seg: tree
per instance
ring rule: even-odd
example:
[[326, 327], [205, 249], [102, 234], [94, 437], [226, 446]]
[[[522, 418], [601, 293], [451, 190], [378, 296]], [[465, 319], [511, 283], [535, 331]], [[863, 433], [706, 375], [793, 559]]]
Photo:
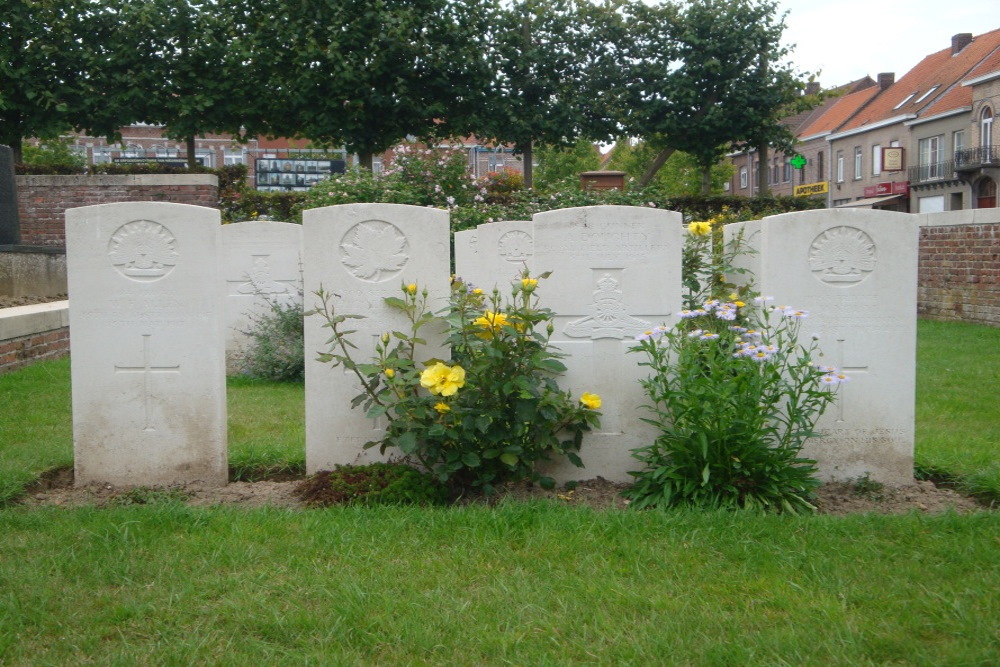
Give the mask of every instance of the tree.
[[254, 58], [258, 66], [270, 73], [268, 128], [271, 135], [300, 136], [322, 145], [344, 145], [358, 155], [363, 166], [371, 167], [373, 153], [383, 152], [408, 136], [423, 139], [459, 135], [469, 130], [475, 110], [485, 99], [489, 79], [480, 46], [489, 18], [491, 4], [467, 0], [330, 0], [316, 3], [307, 0], [268, 1], [272, 17], [262, 31], [271, 45], [270, 52]]
[[[724, 184], [732, 177], [732, 165], [720, 162], [713, 165], [709, 171], [709, 187], [706, 193], [704, 186], [704, 171], [693, 156], [681, 151], [675, 151], [647, 185], [657, 188], [668, 196], [678, 196], [704, 194], [719, 194], [723, 192]], [[619, 140], [612, 150], [612, 155], [608, 164], [609, 168], [626, 172], [630, 180], [639, 181], [659, 151], [642, 141]]]
[[618, 2], [595, 5], [585, 0], [521, 0], [502, 9], [493, 24], [487, 42], [488, 55], [495, 79], [488, 108], [477, 127], [477, 132], [489, 138], [512, 145], [523, 157], [526, 187], [532, 187], [533, 147], [537, 142], [552, 146], [571, 146], [580, 138], [599, 141], [610, 139], [617, 134], [620, 97], [614, 84], [618, 73], [616, 55], [629, 34], [623, 18], [616, 10]]
[[138, 121], [165, 125], [165, 135], [185, 143], [189, 165], [195, 166], [195, 138], [210, 132], [228, 133], [240, 139], [252, 134], [259, 123], [255, 104], [267, 82], [250, 80], [249, 51], [253, 33], [248, 30], [247, 7], [241, 0], [96, 0], [85, 18], [94, 45], [87, 53], [86, 81], [91, 91], [87, 119], [79, 122], [101, 134], [114, 133], [122, 125]]
[[[785, 18], [778, 15], [774, 0], [691, 0], [682, 8], [668, 4], [650, 7], [640, 5], [634, 8], [638, 36], [632, 58], [628, 83], [632, 110], [625, 123], [629, 135], [641, 137], [660, 151], [639, 182], [647, 185], [676, 149], [693, 155], [705, 175], [733, 144], [764, 136], [769, 142], [786, 143], [792, 136], [778, 124], [779, 114], [800, 95], [806, 83], [781, 60], [789, 53], [780, 43]], [[707, 177], [702, 188], [709, 186]]]
[[547, 146], [543, 145], [538, 147], [537, 154], [539, 165], [538, 172], [534, 180], [534, 186], [540, 191], [545, 192], [551, 189], [557, 189], [560, 185], [575, 182], [576, 187], [579, 187], [578, 175], [582, 172], [600, 169], [601, 159], [600, 151], [593, 143], [585, 139], [579, 139], [571, 148]]
[[79, 64], [81, 47], [73, 30], [73, 3], [68, 0], [12, 0], [4, 3], [4, 11], [0, 13], [0, 143], [11, 146], [14, 162], [21, 162], [23, 139], [29, 137], [53, 138], [70, 127], [74, 102], [79, 99]]

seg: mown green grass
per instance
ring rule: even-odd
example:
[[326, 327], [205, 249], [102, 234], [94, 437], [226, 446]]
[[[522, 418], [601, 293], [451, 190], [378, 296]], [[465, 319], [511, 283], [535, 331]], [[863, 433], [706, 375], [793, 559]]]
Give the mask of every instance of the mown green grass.
[[[599, 512], [559, 504], [527, 503], [445, 508], [335, 508], [306, 511], [187, 507], [168, 493], [142, 498], [148, 504], [100, 509], [32, 509], [11, 504], [0, 511], [0, 665], [124, 664], [730, 664], [767, 665], [834, 664], [994, 664], [1000, 652], [1000, 515], [992, 511], [964, 516], [778, 516], [704, 512]], [[996, 330], [922, 321], [919, 328], [917, 457], [922, 466], [942, 465], [953, 477], [972, 478], [996, 463], [996, 416], [988, 410], [997, 370]], [[0, 506], [45, 469], [72, 463], [68, 361], [64, 359], [0, 377]], [[301, 468], [303, 453], [302, 387], [234, 379], [229, 385], [230, 461], [247, 478], [272, 467]]]
[[1000, 499], [1000, 412], [997, 407], [1000, 388], [1000, 328], [953, 322], [920, 321], [918, 332], [918, 353], [916, 395], [916, 436], [915, 457], [918, 471], [954, 480], [965, 491]]
[[418, 508], [337, 508], [309, 511], [202, 509], [171, 503], [122, 509], [34, 510], [11, 508], [0, 514], [0, 664], [102, 664], [713, 664], [782, 665], [823, 664], [993, 664], [1000, 651], [995, 623], [1000, 614], [999, 515], [792, 517], [715, 513], [603, 512], [544, 503], [510, 503], [498, 507]]

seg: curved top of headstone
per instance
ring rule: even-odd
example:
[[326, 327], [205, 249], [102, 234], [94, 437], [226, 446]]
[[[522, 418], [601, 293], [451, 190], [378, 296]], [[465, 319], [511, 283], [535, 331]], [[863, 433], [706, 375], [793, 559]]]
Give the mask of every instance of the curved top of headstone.
[[678, 212], [648, 207], [615, 205], [597, 205], [592, 206], [558, 209], [538, 213], [533, 216], [533, 222], [545, 224], [557, 221], [586, 219], [592, 217], [605, 219], [612, 216], [623, 222], [647, 220], [667, 220], [672, 218], [679, 222], [683, 222], [683, 215]]

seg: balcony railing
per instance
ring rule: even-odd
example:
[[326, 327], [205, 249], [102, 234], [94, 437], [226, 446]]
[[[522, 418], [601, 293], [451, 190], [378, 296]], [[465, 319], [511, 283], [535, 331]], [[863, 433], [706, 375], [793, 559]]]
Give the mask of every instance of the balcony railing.
[[956, 169], [955, 162], [951, 160], [934, 163], [921, 165], [908, 168], [908, 179], [912, 185], [928, 182], [954, 178], [954, 173]]
[[954, 167], [956, 171], [970, 171], [979, 169], [983, 167], [995, 167], [1000, 166], [1000, 146], [994, 145], [992, 146], [980, 146], [956, 151]]

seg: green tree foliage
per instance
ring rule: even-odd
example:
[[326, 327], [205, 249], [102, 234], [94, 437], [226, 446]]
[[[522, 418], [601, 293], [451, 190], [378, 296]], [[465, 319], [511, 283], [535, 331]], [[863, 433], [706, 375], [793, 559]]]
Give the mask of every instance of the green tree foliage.
[[71, 126], [72, 107], [80, 98], [79, 68], [81, 45], [75, 38], [71, 18], [73, 14], [65, 11], [72, 4], [66, 0], [7, 0], [0, 11], [0, 143], [12, 147], [14, 162], [21, 162], [23, 137], [54, 138]]
[[624, 124], [628, 135], [641, 137], [660, 151], [640, 181], [646, 185], [676, 149], [691, 154], [704, 169], [717, 162], [734, 143], [749, 141], [760, 135], [779, 145], [791, 140], [789, 132], [778, 124], [779, 115], [800, 96], [805, 84], [783, 59], [789, 52], [780, 43], [785, 17], [777, 15], [777, 4], [772, 0], [693, 0], [683, 5], [634, 6], [636, 38], [628, 82], [631, 111]]
[[323, 3], [304, 0], [266, 0], [267, 20], [255, 22], [269, 48], [260, 58], [257, 66], [272, 75], [275, 83], [268, 91], [267, 117], [271, 135], [301, 136], [323, 145], [342, 144], [360, 156], [362, 165], [370, 167], [372, 154], [386, 150], [409, 135], [421, 139], [460, 135], [470, 129], [472, 115], [482, 104], [489, 77], [481, 51], [491, 4], [468, 0], [331, 0]]
[[[703, 194], [721, 194], [725, 183], [731, 178], [733, 169], [731, 164], [719, 163], [713, 164], [710, 169], [709, 191], [704, 193], [703, 170], [694, 157], [686, 153], [678, 151], [673, 153], [649, 183], [650, 187], [669, 197], [691, 196]], [[609, 169], [626, 172], [628, 181], [639, 181], [657, 155], [657, 150], [645, 142], [639, 141], [619, 140], [612, 150], [612, 156], [607, 165]]]
[[122, 121], [141, 121], [166, 125], [166, 136], [186, 143], [189, 164], [194, 165], [194, 138], [210, 132], [225, 132], [239, 138], [244, 137], [248, 126], [254, 130], [256, 116], [255, 101], [265, 95], [267, 81], [249, 79], [252, 69], [246, 68], [254, 35], [248, 32], [248, 5], [241, 0], [104, 0], [93, 5], [86, 19], [97, 37], [89, 54], [88, 80], [94, 90], [102, 92], [90, 98], [92, 122], [104, 130], [120, 126]]
[[597, 147], [591, 142], [585, 139], [580, 139], [570, 148], [540, 145], [537, 152], [538, 169], [534, 179], [534, 188], [542, 193], [579, 186], [579, 176], [581, 172], [600, 169], [601, 156]]
[[510, 144], [524, 156], [525, 186], [533, 187], [533, 148], [535, 144], [572, 146], [579, 137], [599, 141], [615, 136], [619, 113], [617, 87], [611, 83], [619, 73], [616, 54], [628, 33], [622, 18], [611, 4], [597, 5], [581, 0], [521, 0], [501, 9], [487, 39], [490, 66], [495, 77], [487, 111], [480, 120], [477, 131], [486, 137]]

